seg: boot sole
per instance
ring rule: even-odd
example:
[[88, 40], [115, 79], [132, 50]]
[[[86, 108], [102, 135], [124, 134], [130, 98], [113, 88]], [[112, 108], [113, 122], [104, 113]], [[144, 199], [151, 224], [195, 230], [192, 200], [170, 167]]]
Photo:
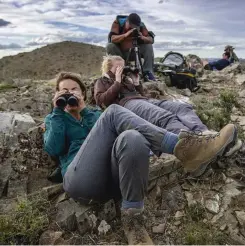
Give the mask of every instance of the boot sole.
[[223, 156], [224, 154], [225, 153], [229, 151], [229, 149], [233, 147], [236, 141], [237, 135], [237, 128], [235, 125], [234, 129], [234, 133], [233, 131], [232, 138], [231, 136], [229, 140], [228, 138], [227, 144], [216, 154], [216, 156], [209, 161], [205, 163], [201, 164], [201, 166], [197, 169], [189, 173], [191, 174], [188, 174], [192, 177], [198, 177], [202, 175], [205, 171], [209, 165], [216, 161], [219, 157]]
[[[224, 154], [225, 157], [229, 157], [233, 155], [237, 152], [242, 148], [243, 144], [241, 140], [237, 140], [240, 142], [234, 143], [236, 144], [232, 146], [229, 150], [225, 153]], [[237, 149], [234, 149], [230, 154], [229, 152], [234, 146], [235, 148], [235, 145], [237, 145], [236, 148]]]

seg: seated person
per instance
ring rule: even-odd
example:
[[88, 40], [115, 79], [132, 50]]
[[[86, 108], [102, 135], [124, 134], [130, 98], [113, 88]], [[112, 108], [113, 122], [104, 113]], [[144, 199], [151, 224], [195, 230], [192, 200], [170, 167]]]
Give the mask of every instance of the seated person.
[[[142, 85], [139, 82], [139, 76], [130, 75], [131, 77], [126, 76], [123, 74], [124, 60], [118, 56], [105, 56], [102, 65], [103, 76], [96, 81], [94, 88], [94, 95], [97, 106], [104, 108], [112, 104], [119, 104], [133, 112], [142, 118], [155, 125], [176, 134], [180, 133], [181, 129], [207, 134], [211, 134], [206, 125], [204, 125], [194, 111], [190, 104], [181, 102], [175, 102], [167, 100], [148, 99], [144, 94]], [[243, 143], [239, 140], [230, 151], [226, 153], [226, 157], [232, 154], [240, 147]]]
[[[117, 105], [110, 105], [102, 114], [97, 110], [88, 109], [84, 101], [86, 97], [86, 88], [82, 81], [80, 76], [72, 73], [61, 73], [57, 80], [56, 91], [53, 101], [54, 106], [53, 110], [45, 119], [44, 146], [49, 155], [59, 158], [62, 170], [64, 190], [74, 199], [83, 204], [96, 204], [115, 198], [122, 201], [121, 205], [122, 223], [129, 244], [153, 244], [152, 241], [142, 223], [142, 214], [144, 206], [144, 198], [147, 191], [149, 166], [149, 153], [150, 149], [158, 156], [161, 152], [173, 154], [181, 161], [185, 169], [192, 173], [203, 173], [210, 162], [214, 160], [225, 152], [229, 144], [233, 142], [237, 132], [234, 124], [229, 124], [221, 130], [218, 137], [212, 138], [207, 141], [206, 136], [200, 136], [192, 135], [182, 132], [178, 135], [169, 132], [146, 121], [127, 109]], [[77, 104], [58, 106], [59, 97], [67, 93], [72, 94], [76, 99]]]
[[230, 54], [230, 58], [229, 59], [230, 63], [239, 62], [239, 59], [234, 51], [235, 48], [233, 46], [229, 45], [225, 46], [224, 52], [225, 52]]
[[219, 71], [230, 65], [230, 60], [229, 62], [230, 55], [227, 51], [226, 53], [223, 53], [223, 57], [222, 59], [204, 64], [204, 69], [207, 70], [219, 70]]
[[139, 46], [140, 50], [140, 54], [143, 55], [144, 59], [143, 67], [144, 75], [145, 80], [156, 80], [153, 74], [154, 56], [153, 47], [152, 45], [154, 41], [152, 36], [150, 36], [148, 31], [145, 25], [141, 22], [141, 18], [135, 13], [133, 13], [128, 16], [120, 16], [113, 22], [109, 36], [109, 42], [106, 47], [107, 54], [112, 55], [116, 55], [120, 56], [126, 60], [129, 52], [129, 49], [133, 47], [132, 42], [132, 31], [136, 28], [140, 31]]

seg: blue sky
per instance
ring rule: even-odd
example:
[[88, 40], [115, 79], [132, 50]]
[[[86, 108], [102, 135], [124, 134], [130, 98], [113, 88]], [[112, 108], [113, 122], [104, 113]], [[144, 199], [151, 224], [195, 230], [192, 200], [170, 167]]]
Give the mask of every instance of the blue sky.
[[20, 52], [32, 50], [48, 44], [68, 40], [91, 43], [97, 45], [105, 46], [107, 41], [107, 36], [110, 29], [111, 25], [117, 14], [128, 14], [132, 12], [138, 13], [141, 17], [148, 29], [153, 31], [156, 35], [156, 41], [154, 45], [155, 56], [162, 56], [170, 50], [178, 51], [184, 54], [193, 53], [203, 57], [221, 57], [224, 46], [230, 44], [236, 47], [236, 52], [239, 57], [245, 57], [245, 30], [244, 26], [245, 20], [244, 14], [245, 8], [245, 1], [241, 0], [142, 0], [135, 1], [131, 0], [17, 0], [0, 0], [0, 57], [16, 54]]

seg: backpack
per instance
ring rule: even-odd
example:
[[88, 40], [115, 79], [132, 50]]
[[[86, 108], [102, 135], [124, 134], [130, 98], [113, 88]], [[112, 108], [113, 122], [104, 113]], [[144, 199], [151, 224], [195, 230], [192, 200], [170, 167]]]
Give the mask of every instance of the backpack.
[[154, 64], [154, 71], [162, 73], [165, 76], [169, 76], [170, 78], [170, 85], [168, 86], [174, 86], [179, 89], [184, 89], [188, 88], [191, 92], [196, 92], [200, 87], [196, 78], [196, 70], [191, 68], [188, 68], [185, 57], [180, 53], [176, 52], [170, 51], [161, 59], [160, 58], [160, 62]]
[[[116, 18], [117, 23], [118, 21], [119, 27], [119, 35], [123, 33], [123, 29], [128, 17], [128, 15], [117, 15]], [[152, 31], [148, 31], [150, 37], [151, 36], [153, 40], [153, 44], [154, 42], [155, 35]], [[141, 32], [142, 28], [146, 27], [145, 26], [143, 22], [141, 22], [140, 26], [140, 30]], [[109, 43], [111, 42], [111, 38], [112, 34], [110, 32], [108, 38]]]

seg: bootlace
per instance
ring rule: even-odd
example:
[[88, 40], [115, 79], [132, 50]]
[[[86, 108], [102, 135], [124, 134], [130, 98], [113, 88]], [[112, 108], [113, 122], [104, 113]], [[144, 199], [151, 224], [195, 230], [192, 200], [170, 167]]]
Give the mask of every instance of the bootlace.
[[203, 134], [203, 132], [199, 131], [186, 131], [187, 136], [184, 138], [184, 142], [190, 146], [194, 145], [195, 144], [202, 143], [204, 141], [210, 142], [214, 140], [216, 138], [220, 136], [220, 134], [219, 132], [212, 134], [213, 133], [207, 134]]

